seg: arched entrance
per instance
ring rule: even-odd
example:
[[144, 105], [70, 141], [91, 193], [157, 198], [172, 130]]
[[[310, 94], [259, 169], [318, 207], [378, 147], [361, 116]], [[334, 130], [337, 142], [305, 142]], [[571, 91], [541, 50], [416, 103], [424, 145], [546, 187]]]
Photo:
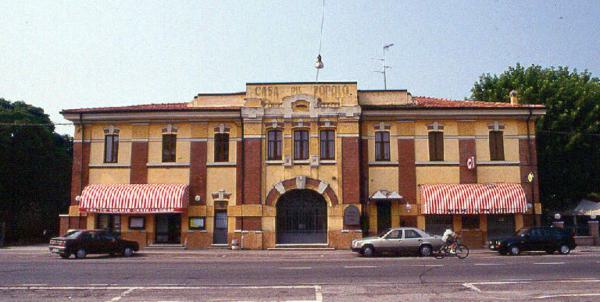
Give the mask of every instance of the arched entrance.
[[276, 240], [277, 244], [327, 243], [327, 203], [322, 195], [312, 190], [306, 189], [294, 189], [282, 194], [276, 205]]

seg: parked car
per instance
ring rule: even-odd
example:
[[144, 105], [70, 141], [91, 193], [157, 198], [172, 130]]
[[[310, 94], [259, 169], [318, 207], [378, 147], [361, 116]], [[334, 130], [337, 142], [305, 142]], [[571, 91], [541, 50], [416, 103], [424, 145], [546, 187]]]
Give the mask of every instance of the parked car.
[[517, 255], [524, 251], [545, 251], [550, 254], [558, 251], [562, 254], [569, 254], [576, 246], [574, 238], [572, 234], [566, 230], [553, 227], [534, 227], [530, 228], [524, 228], [520, 230], [513, 236], [507, 238], [491, 240], [489, 242], [489, 248], [498, 252], [503, 255], [509, 254], [513, 255]]
[[403, 227], [401, 228], [395, 228], [385, 231], [374, 237], [368, 237], [358, 240], [352, 240], [352, 251], [368, 257], [373, 256], [377, 254], [390, 253], [398, 254], [403, 253], [408, 253], [417, 254], [423, 256], [431, 256], [432, 252], [438, 250], [444, 242], [440, 236], [433, 236], [420, 229]]
[[68, 258], [73, 254], [78, 259], [84, 258], [89, 254], [111, 254], [109, 255], [121, 254], [126, 257], [131, 256], [140, 249], [137, 242], [125, 240], [121, 239], [109, 232], [104, 230], [69, 230], [64, 236], [52, 238], [49, 244], [49, 249], [51, 253], [57, 254], [64, 258]]

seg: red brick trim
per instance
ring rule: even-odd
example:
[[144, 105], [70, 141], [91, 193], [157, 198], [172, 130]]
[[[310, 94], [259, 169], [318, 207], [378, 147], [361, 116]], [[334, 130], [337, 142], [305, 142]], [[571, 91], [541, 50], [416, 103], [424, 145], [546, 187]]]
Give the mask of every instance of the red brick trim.
[[89, 182], [89, 172], [90, 150], [91, 146], [89, 142], [73, 142], [73, 162], [72, 166], [71, 189], [71, 205], [77, 205], [76, 196], [80, 195], [82, 190]]
[[[524, 189], [528, 201], [531, 202], [540, 201], [539, 188], [539, 180], [537, 166], [537, 159], [536, 142], [533, 138], [530, 140], [529, 149], [528, 148], [528, 139], [519, 139], [519, 149], [520, 167], [520, 171], [521, 183]], [[527, 177], [530, 172], [533, 172], [535, 176], [533, 183], [529, 183]], [[529, 159], [529, 152], [531, 152], [531, 162]], [[532, 196], [532, 185], [533, 187], [533, 194], [536, 196]]]
[[[189, 186], [190, 184], [190, 204], [206, 204], [207, 196], [207, 142], [195, 141], [191, 142], [190, 151], [190, 156], [191, 160]], [[199, 195], [201, 199], [199, 203], [195, 201], [195, 195]]]
[[359, 203], [360, 199], [360, 181], [359, 142], [359, 138], [349, 137], [342, 137], [342, 199], [344, 204]]
[[262, 230], [262, 217], [236, 217], [236, 219], [235, 230], [252, 231], [258, 231]]
[[477, 168], [470, 170], [467, 167], [467, 161], [470, 156], [476, 157], [476, 144], [475, 139], [459, 139], [459, 167], [460, 183], [477, 183]]
[[408, 203], [416, 203], [416, 190], [417, 186], [416, 175], [415, 152], [415, 144], [414, 139], [399, 139], [398, 142], [398, 167], [399, 171], [398, 184], [399, 194], [403, 196]]
[[[281, 195], [274, 187], [268, 192], [265, 204], [273, 207]], [[337, 196], [331, 187], [332, 186], [328, 186], [323, 193], [330, 201], [332, 205], [339, 205], [340, 203]], [[317, 191], [319, 185], [321, 181], [307, 177], [306, 179], [305, 188]], [[293, 178], [282, 181], [285, 191], [289, 191], [297, 188], [296, 183], [296, 178]]]
[[143, 184], [147, 183], [148, 171], [147, 165], [148, 157], [148, 142], [132, 142], [131, 157], [130, 184]]
[[361, 164], [360, 176], [361, 178], [360, 182], [361, 188], [361, 194], [363, 202], [367, 201], [369, 197], [369, 175], [368, 152], [368, 139], [362, 139], [361, 144], [360, 162]]
[[242, 154], [243, 146], [242, 147], [243, 142], [242, 141], [238, 141], [236, 145], [236, 202], [237, 204], [241, 204], [243, 200], [243, 179], [242, 175], [243, 163], [242, 157], [243, 158]]

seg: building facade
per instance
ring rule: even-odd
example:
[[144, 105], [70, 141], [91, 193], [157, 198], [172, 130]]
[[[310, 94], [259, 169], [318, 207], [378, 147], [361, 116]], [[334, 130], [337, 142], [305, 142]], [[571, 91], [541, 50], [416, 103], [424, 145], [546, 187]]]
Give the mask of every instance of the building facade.
[[519, 104], [516, 98], [510, 103], [459, 101], [413, 96], [405, 90], [358, 90], [356, 82], [248, 83], [243, 93], [199, 94], [191, 102], [63, 110], [62, 114], [75, 124], [71, 204], [68, 214], [61, 215], [61, 231], [71, 228], [107, 228], [120, 233], [123, 238], [139, 241], [141, 246], [169, 243], [195, 248], [228, 245], [235, 239], [243, 248], [260, 249], [297, 244], [349, 248], [352, 240], [394, 226], [415, 226], [435, 233], [452, 226], [469, 244], [482, 245], [486, 238], [509, 232], [534, 223], [541, 213], [538, 189], [534, 122], [545, 113], [542, 106]]

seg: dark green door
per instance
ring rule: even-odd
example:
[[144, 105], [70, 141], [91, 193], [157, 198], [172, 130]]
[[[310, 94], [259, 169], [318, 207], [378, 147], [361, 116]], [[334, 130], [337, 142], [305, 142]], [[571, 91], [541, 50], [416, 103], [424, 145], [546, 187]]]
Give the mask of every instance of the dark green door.
[[377, 232], [379, 233], [390, 228], [391, 228], [391, 203], [387, 202], [381, 202], [377, 204]]

